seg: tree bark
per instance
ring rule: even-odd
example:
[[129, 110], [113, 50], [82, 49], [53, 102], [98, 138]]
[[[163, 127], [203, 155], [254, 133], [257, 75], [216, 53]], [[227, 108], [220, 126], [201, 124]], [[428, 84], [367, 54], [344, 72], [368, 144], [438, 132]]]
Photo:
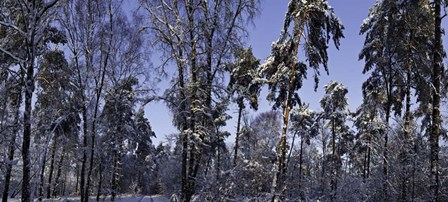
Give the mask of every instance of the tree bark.
[[[81, 192], [81, 202], [88, 202], [89, 198], [90, 180], [90, 172], [93, 165], [91, 163], [88, 169], [87, 169], [87, 155], [88, 141], [87, 118], [87, 105], [86, 100], [83, 96], [83, 108], [84, 108], [83, 112], [83, 116], [85, 116], [84, 122], [85, 126], [83, 141], [83, 151], [84, 149], [82, 163], [80, 188]], [[91, 34], [88, 34], [86, 41], [86, 46], [84, 50], [85, 54], [86, 69], [93, 69], [93, 55], [92, 57], [93, 52], [92, 47], [93, 49], [93, 40]], [[86, 33], [92, 33], [91, 26], [93, 25], [92, 0], [87, 0], [86, 6], [87, 11], [86, 15], [87, 21], [86, 29]], [[94, 140], [93, 129], [90, 133]], [[88, 171], [89, 174], [86, 175], [86, 168]], [[91, 148], [91, 157], [92, 155], [93, 149]], [[91, 145], [95, 144], [92, 141]], [[80, 77], [80, 75], [77, 76]], [[87, 89], [82, 89], [85, 90]]]
[[303, 170], [303, 145], [304, 141], [303, 134], [301, 136], [300, 151], [299, 168], [299, 194], [301, 198], [301, 200], [305, 200], [302, 188]]
[[97, 191], [96, 201], [99, 201], [100, 199], [100, 198], [102, 191], [103, 175], [103, 169], [102, 162], [100, 162], [99, 167], [99, 179]]
[[414, 140], [414, 145], [413, 149], [414, 153], [413, 160], [412, 178], [412, 186], [411, 201], [415, 201], [415, 185], [416, 179], [415, 179], [417, 167], [418, 155], [419, 155], [418, 152], [417, 139], [415, 142]]
[[287, 131], [288, 127], [290, 110], [292, 106], [292, 101], [294, 90], [295, 75], [296, 67], [296, 63], [299, 45], [305, 26], [307, 18], [307, 14], [308, 10], [305, 9], [305, 11], [301, 17], [295, 17], [294, 30], [294, 41], [293, 48], [292, 63], [289, 77], [289, 81], [287, 97], [283, 102], [283, 124], [281, 137], [280, 142], [280, 151], [278, 159], [278, 169], [275, 177], [276, 181], [273, 188], [274, 193], [272, 195], [272, 202], [279, 200], [281, 201], [285, 201], [286, 193], [286, 175], [287, 169], [285, 164], [286, 154], [287, 147], [286, 142]]
[[40, 173], [40, 182], [38, 190], [38, 200], [41, 201], [44, 196], [44, 188], [45, 184], [44, 180], [45, 174], [45, 169], [46, 161], [47, 149], [45, 149], [42, 160], [41, 164]]
[[[191, 50], [190, 61], [190, 88], [191, 86], [190, 106], [189, 129], [192, 133], [191, 134], [196, 133], [196, 115], [197, 99], [196, 95], [198, 91], [197, 90], [199, 87], [199, 83], [197, 75], [199, 69], [197, 63], [197, 51], [195, 37], [194, 29], [192, 29], [194, 25], [194, 9], [191, 1], [187, 1], [186, 5], [186, 10], [188, 26], [190, 26], [188, 34], [189, 36], [189, 43]], [[195, 143], [195, 139], [194, 135], [191, 135], [188, 140], [189, 159], [188, 163], [187, 178], [188, 189], [187, 190], [186, 195], [183, 201], [190, 201], [195, 192], [196, 180], [196, 175], [199, 167], [201, 152], [196, 149]]]
[[118, 182], [119, 172], [118, 174], [119, 164], [119, 153], [115, 148], [113, 153], [114, 159], [114, 163], [112, 176], [111, 189], [111, 201], [115, 201], [116, 193], [117, 195]]
[[76, 176], [75, 189], [75, 193], [78, 194], [79, 183], [80, 179], [80, 175], [79, 164], [77, 164], [76, 167]]
[[322, 161], [321, 159], [322, 164], [322, 168], [321, 177], [320, 182], [321, 180], [320, 191], [320, 197], [323, 197], [325, 192], [325, 181], [326, 165], [327, 167], [325, 156], [326, 154], [327, 140], [325, 136], [325, 130], [322, 126], [321, 132], [322, 140]]
[[331, 187], [331, 193], [330, 195], [331, 201], [334, 201], [335, 199], [337, 187], [337, 168], [336, 170], [337, 165], [336, 148], [336, 139], [335, 124], [333, 119], [332, 122], [332, 174], [330, 183]]
[[85, 173], [87, 161], [87, 146], [88, 148], [87, 141], [88, 136], [87, 133], [87, 110], [84, 101], [82, 113], [83, 121], [83, 140], [82, 149], [83, 153], [82, 158], [80, 176], [79, 187], [81, 199], [81, 202], [88, 202], [88, 198], [86, 198], [86, 195], [89, 196], [86, 193], [85, 184], [85, 178], [86, 174]]
[[51, 192], [52, 180], [54, 168], [55, 159], [56, 149], [57, 151], [56, 136], [53, 141], [51, 155], [50, 160], [50, 164], [49, 173], [48, 182], [46, 188], [46, 198], [48, 198], [48, 200], [51, 196]]
[[370, 174], [370, 170], [371, 154], [371, 137], [369, 136], [368, 140], [367, 155], [367, 159], [366, 174], [366, 178], [369, 178]]
[[[388, 131], [386, 131], [386, 133], [384, 135], [384, 142], [383, 161], [383, 187], [384, 201], [386, 201], [389, 199], [388, 186]], [[389, 123], [391, 106], [390, 95], [387, 102], [386, 111], [386, 121], [387, 127], [389, 127]]]
[[12, 135], [8, 148], [8, 161], [9, 161], [6, 165], [6, 169], [4, 186], [2, 196], [2, 202], [7, 202], [8, 200], [10, 183], [12, 175], [12, 168], [13, 166], [11, 162], [14, 160], [14, 155], [15, 145], [16, 135], [17, 131], [15, 132], [13, 132]]
[[[384, 132], [383, 161], [383, 200], [386, 201], [389, 199], [388, 184], [388, 141], [389, 129], [390, 129], [389, 125], [390, 117], [392, 106], [392, 92], [393, 88], [392, 81], [392, 58], [390, 57], [388, 62], [389, 64], [389, 71], [387, 71], [384, 67], [383, 70], [383, 75], [386, 87], [386, 93], [387, 99], [385, 108], [386, 112], [385, 113], [386, 115], [385, 120], [387, 129], [385, 133]], [[390, 50], [387, 51], [391, 52]]]
[[[20, 91], [18, 94], [17, 106], [13, 107], [15, 109], [13, 123], [14, 125], [13, 130], [11, 135], [11, 139], [8, 148], [8, 159], [10, 162], [6, 165], [5, 182], [2, 195], [2, 202], [7, 202], [9, 194], [10, 183], [12, 175], [12, 170], [13, 164], [11, 163], [14, 159], [14, 155], [16, 147], [15, 145], [18, 131], [19, 131], [19, 114], [20, 112], [19, 107], [22, 100], [22, 94]], [[21, 92], [22, 85], [23, 87], [23, 81], [19, 88]], [[23, 79], [23, 74], [22, 77]]]
[[[382, 188], [383, 196], [383, 200], [385, 201], [389, 200], [388, 174], [388, 137], [390, 129], [389, 123], [390, 119], [390, 116], [392, 108], [392, 103], [393, 94], [392, 96], [393, 86], [393, 63], [392, 59], [393, 51], [388, 47], [387, 52], [389, 56], [388, 59], [388, 65], [381, 69], [385, 85], [386, 96], [387, 98], [385, 109], [385, 120], [387, 129], [384, 135], [383, 158], [383, 184]], [[388, 33], [396, 32], [392, 28], [394, 26], [389, 26]], [[392, 13], [389, 13], [388, 18], [393, 19]]]
[[413, 34], [411, 29], [408, 45], [408, 52], [406, 68], [406, 87], [405, 102], [405, 106], [404, 129], [403, 127], [404, 134], [404, 138], [402, 150], [402, 157], [401, 161], [402, 167], [402, 186], [401, 201], [407, 201], [408, 193], [409, 172], [408, 169], [412, 151], [410, 147], [412, 144], [410, 134], [410, 128], [411, 114], [410, 110], [411, 102], [411, 72], [412, 44], [412, 40]]
[[434, 39], [433, 70], [432, 83], [433, 87], [432, 114], [432, 130], [429, 138], [430, 148], [430, 200], [436, 202], [440, 201], [440, 193], [439, 166], [439, 139], [441, 128], [440, 101], [440, 88], [441, 84], [442, 62], [442, 39], [441, 41], [442, 34], [441, 23], [442, 19], [441, 14], [441, 0], [434, 0], [434, 15], [435, 19], [434, 34]]
[[[53, 188], [53, 194], [52, 192], [53, 197], [56, 197], [58, 192], [57, 190], [59, 189], [60, 190], [60, 179], [62, 172], [62, 168], [65, 155], [65, 148], [63, 145], [60, 158], [58, 164], [57, 172], [54, 185]], [[59, 194], [61, 194], [61, 190], [60, 192], [59, 190]]]
[[[30, 61], [26, 68], [27, 70], [25, 82], [25, 107], [23, 119], [23, 130], [22, 155], [23, 164], [22, 171], [23, 169], [22, 182], [22, 202], [31, 202], [31, 198], [30, 175], [31, 170], [30, 159], [31, 130], [31, 123], [32, 101], [32, 97], [34, 90], [34, 58], [35, 60], [34, 54], [32, 54]], [[29, 43], [34, 45], [34, 39]], [[29, 46], [33, 48], [33, 45]], [[30, 52], [34, 52], [34, 50]]]
[[[96, 126], [98, 116], [100, 101], [105, 79], [106, 71], [108, 65], [111, 49], [113, 37], [113, 15], [111, 2], [108, 3], [109, 27], [109, 42], [103, 63], [98, 75], [100, 79], [99, 81], [95, 81], [95, 87], [96, 87], [95, 91], [96, 97], [93, 115], [91, 135], [90, 159], [89, 170], [88, 169], [86, 188], [86, 194], [88, 193], [91, 185], [91, 178], [93, 169], [94, 159], [95, 148]], [[88, 53], [88, 58], [90, 61], [90, 63], [93, 67], [93, 54]], [[93, 40], [90, 36], [89, 39], [90, 40], [89, 44], [93, 45]], [[89, 3], [89, 11], [90, 13], [91, 6]], [[87, 200], [88, 195], [84, 196]], [[93, 18], [90, 23], [94, 24], [93, 23]], [[89, 52], [88, 50], [85, 52]], [[89, 46], [92, 47], [94, 46]]]
[[233, 167], [236, 167], [238, 156], [239, 142], [240, 130], [240, 126], [242, 114], [243, 107], [239, 106], [238, 116], [237, 125], [237, 129], [235, 139], [234, 157], [233, 162]]
[[[364, 161], [363, 176], [363, 183], [364, 181], [364, 184], [369, 177], [370, 171], [370, 167], [371, 149], [371, 134], [369, 133], [367, 138], [366, 149], [364, 157]], [[374, 118], [372, 118], [371, 121], [372, 122]]]

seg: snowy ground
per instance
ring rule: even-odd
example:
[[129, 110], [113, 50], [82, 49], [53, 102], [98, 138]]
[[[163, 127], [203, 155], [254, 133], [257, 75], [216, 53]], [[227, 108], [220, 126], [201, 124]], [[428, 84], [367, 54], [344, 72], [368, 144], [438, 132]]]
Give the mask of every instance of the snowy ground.
[[[117, 202], [168, 202], [170, 201], [167, 197], [163, 196], [155, 195], [157, 196], [144, 196], [126, 195], [122, 195], [124, 196], [119, 196], [114, 200]], [[51, 199], [44, 199], [41, 201], [46, 202], [78, 202], [80, 201], [79, 197], [61, 197], [63, 198]], [[16, 198], [18, 199], [10, 199], [7, 201], [12, 202], [20, 202], [20, 198]], [[110, 197], [105, 198], [107, 199], [100, 198], [100, 202], [105, 201], [110, 201]], [[96, 201], [95, 197], [88, 201]]]

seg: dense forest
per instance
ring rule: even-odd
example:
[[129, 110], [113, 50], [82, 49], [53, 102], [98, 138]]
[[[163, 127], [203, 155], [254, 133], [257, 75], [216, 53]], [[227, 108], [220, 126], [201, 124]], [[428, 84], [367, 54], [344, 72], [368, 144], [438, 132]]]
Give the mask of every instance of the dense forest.
[[[448, 77], [443, 61], [446, 55], [442, 40], [444, 36], [443, 23], [448, 2], [440, 0], [378, 0], [367, 12], [359, 31], [365, 40], [358, 59], [365, 64], [361, 68], [367, 79], [357, 90], [362, 90], [362, 104], [354, 110], [349, 110], [346, 85], [341, 80], [323, 84], [325, 93], [320, 100], [320, 109], [313, 109], [298, 95], [305, 80], [311, 79], [318, 88], [320, 73], [339, 68], [328, 65], [328, 47], [338, 48], [344, 37], [344, 26], [327, 0], [289, 0], [278, 40], [273, 42], [270, 57], [257, 59], [247, 41], [248, 29], [260, 12], [261, 0], [142, 0], [134, 1], [112, 0], [0, 0], [0, 179], [2, 202], [17, 198], [25, 202], [76, 197], [82, 202], [102, 200], [106, 197], [113, 201], [123, 194], [146, 195], [162, 195], [176, 201], [448, 201], [448, 180], [447, 107]], [[145, 114], [145, 106], [154, 102], [165, 103], [172, 117], [172, 124], [178, 132], [169, 136], [165, 143], [153, 144], [156, 135], [147, 118], [158, 114]], [[169, 85], [160, 92], [157, 85], [159, 80], [169, 80]], [[236, 132], [225, 131], [224, 126], [235, 120]], [[258, 109], [261, 101], [270, 103], [271, 109]], [[238, 112], [235, 117], [231, 117], [230, 106], [237, 106]], [[154, 55], [161, 65], [153, 65]], [[260, 96], [261, 91], [267, 91], [267, 96]]]

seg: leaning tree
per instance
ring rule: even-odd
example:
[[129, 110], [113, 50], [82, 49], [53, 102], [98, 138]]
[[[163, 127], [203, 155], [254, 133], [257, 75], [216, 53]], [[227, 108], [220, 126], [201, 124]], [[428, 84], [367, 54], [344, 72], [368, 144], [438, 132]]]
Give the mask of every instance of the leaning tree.
[[[273, 183], [272, 201], [285, 200], [286, 182], [285, 184], [286, 170], [285, 159], [287, 150], [286, 139], [289, 119], [290, 109], [301, 101], [296, 91], [302, 87], [302, 81], [306, 76], [308, 67], [315, 71], [314, 79], [317, 87], [319, 70], [322, 65], [328, 74], [328, 56], [327, 52], [329, 40], [332, 38], [337, 49], [338, 48], [340, 39], [343, 38], [343, 31], [344, 27], [334, 13], [334, 10], [326, 0], [314, 0], [306, 1], [290, 0], [285, 18], [283, 29], [279, 39], [273, 43], [271, 54], [260, 68], [260, 74], [264, 77], [263, 81], [269, 85], [269, 93], [267, 99], [274, 102], [274, 108], [281, 108], [283, 111], [283, 124], [279, 149], [277, 168], [277, 173]], [[304, 54], [309, 64], [298, 61], [299, 46], [303, 46]]]

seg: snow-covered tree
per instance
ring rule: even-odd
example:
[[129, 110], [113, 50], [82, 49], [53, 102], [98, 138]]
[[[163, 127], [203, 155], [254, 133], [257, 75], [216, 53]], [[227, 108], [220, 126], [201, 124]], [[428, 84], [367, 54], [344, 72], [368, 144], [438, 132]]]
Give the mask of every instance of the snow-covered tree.
[[[23, 91], [22, 93], [24, 75], [24, 71], [18, 67], [18, 69], [12, 68], [20, 62], [17, 61], [0, 51], [0, 102], [0, 144], [2, 147], [7, 149], [3, 150], [3, 155], [5, 163], [1, 166], [4, 171], [4, 176], [2, 196], [2, 202], [6, 202], [8, 199], [11, 182], [14, 182], [13, 175], [13, 166], [16, 165], [15, 160], [16, 151], [18, 148], [16, 141], [22, 127], [21, 116], [22, 111], [20, 109], [22, 105], [23, 97]], [[20, 44], [21, 38], [15, 35], [13, 36], [7, 32], [7, 28], [0, 26], [0, 47], [6, 48], [12, 51], [21, 51], [16, 48]]]
[[332, 152], [330, 156], [331, 168], [330, 183], [331, 191], [330, 196], [331, 200], [337, 199], [336, 198], [338, 187], [338, 179], [341, 175], [342, 159], [343, 156], [351, 151], [354, 138], [349, 126], [346, 125], [349, 114], [348, 107], [348, 102], [346, 96], [348, 92], [347, 88], [343, 84], [333, 81], [324, 86], [325, 90], [325, 94], [320, 102], [323, 109], [323, 114], [321, 115], [326, 121], [326, 126], [331, 132], [331, 146]]
[[[384, 95], [385, 99], [377, 100], [382, 102], [386, 125], [389, 126], [392, 111], [397, 115], [401, 114], [404, 106], [404, 118], [403, 130], [406, 137], [407, 144], [408, 149], [403, 148], [411, 152], [413, 137], [407, 135], [412, 120], [411, 109], [411, 91], [414, 90], [417, 97], [416, 101], [420, 103], [419, 112], [425, 116], [424, 120], [428, 120], [427, 115], [430, 114], [427, 106], [430, 101], [430, 94], [432, 88], [430, 85], [431, 72], [432, 41], [433, 20], [429, 1], [425, 0], [413, 1], [378, 1], [370, 11], [369, 17], [365, 19], [361, 29], [361, 33], [366, 35], [364, 46], [360, 54], [360, 59], [364, 59], [366, 63], [364, 69], [364, 73], [371, 72], [370, 79], [372, 83], [376, 83], [378, 87], [383, 88]], [[388, 167], [387, 163], [388, 147], [388, 139], [391, 134], [391, 130], [386, 130], [384, 137], [383, 160], [383, 189], [384, 197], [388, 199]], [[403, 193], [405, 198], [406, 193]]]
[[[110, 56], [112, 39], [113, 32], [109, 32], [113, 25], [115, 10], [111, 11], [112, 5], [108, 4], [113, 2], [104, 0], [98, 1], [82, 1], [78, 0], [76, 1], [65, 1], [58, 17], [58, 22], [67, 34], [67, 47], [70, 52], [70, 63], [76, 75], [75, 84], [77, 88], [76, 96], [80, 103], [80, 108], [79, 113], [82, 119], [81, 134], [82, 134], [81, 145], [77, 148], [81, 148], [81, 157], [79, 178], [79, 188], [82, 202], [87, 202], [87, 198], [90, 192], [92, 175], [94, 165], [95, 147], [97, 132], [97, 123], [100, 111], [100, 102], [103, 97], [106, 71], [107, 65], [110, 61], [108, 57]], [[105, 25], [108, 22], [110, 26]]]
[[[56, 165], [56, 158], [59, 152], [60, 159], [65, 159], [63, 157], [68, 149], [67, 146], [69, 142], [76, 142], [78, 135], [78, 124], [80, 121], [77, 112], [78, 104], [74, 96], [75, 89], [72, 82], [72, 72], [68, 64], [62, 51], [54, 50], [44, 54], [39, 71], [37, 72], [36, 79], [38, 81], [37, 98], [33, 115], [35, 118], [36, 125], [35, 126], [37, 134], [34, 135], [36, 143], [41, 139], [51, 139], [50, 159], [48, 181], [46, 184], [46, 197], [49, 198], [56, 193], [56, 187], [60, 179], [60, 168], [58, 168], [62, 163]], [[44, 197], [41, 189], [38, 197]], [[42, 170], [45, 166], [45, 163], [42, 163]], [[48, 146], [43, 148], [47, 150]], [[57, 169], [59, 172], [55, 173]], [[44, 186], [42, 183], [40, 186]]]
[[10, 47], [0, 46], [0, 52], [12, 58], [24, 73], [24, 102], [22, 147], [21, 149], [23, 165], [22, 186], [22, 200], [27, 202], [32, 200], [30, 183], [31, 175], [30, 149], [31, 141], [31, 122], [32, 100], [35, 82], [34, 74], [35, 70], [39, 65], [36, 63], [36, 59], [46, 51], [48, 43], [61, 43], [64, 39], [57, 37], [57, 29], [51, 28], [50, 23], [52, 21], [55, 6], [59, 0], [46, 1], [42, 0], [30, 1], [7, 1], [2, 1], [0, 25], [7, 32], [12, 36], [16, 36], [22, 39], [23, 43], [14, 50], [8, 49]]
[[257, 69], [259, 65], [259, 61], [254, 57], [252, 52], [252, 48], [245, 49], [247, 50], [242, 49], [237, 51], [236, 56], [236, 60], [235, 64], [229, 65], [229, 70], [231, 73], [230, 77], [230, 81], [228, 87], [230, 94], [236, 96], [232, 99], [234, 99], [238, 107], [237, 129], [236, 134], [235, 140], [234, 157], [233, 163], [235, 167], [238, 158], [239, 136], [240, 131], [241, 119], [243, 115], [243, 111], [246, 106], [245, 101], [247, 100], [249, 102], [249, 106], [256, 111], [258, 108], [258, 99], [260, 88], [260, 83], [253, 83], [253, 80], [257, 79]]
[[135, 152], [135, 162], [137, 173], [137, 188], [141, 190], [141, 193], [146, 194], [150, 194], [150, 186], [146, 182], [150, 180], [152, 163], [151, 159], [154, 158], [154, 151], [155, 149], [151, 139], [156, 137], [156, 136], [148, 120], [145, 116], [144, 110], [141, 108], [135, 113], [134, 120], [134, 128], [135, 132], [133, 137], [130, 140], [136, 144], [134, 148]]
[[[20, 108], [22, 103], [23, 97], [22, 89], [23, 85], [23, 73], [17, 75], [16, 72], [9, 73], [8, 63], [5, 60], [2, 67], [1, 86], [1, 90], [0, 94], [1, 100], [0, 135], [1, 145], [7, 149], [3, 151], [4, 163], [4, 176], [2, 198], [2, 202], [7, 202], [10, 192], [9, 193], [11, 183], [13, 180], [13, 167], [17, 161], [15, 160], [16, 150], [18, 150], [17, 141], [18, 134], [22, 128], [21, 115], [20, 117], [21, 112]], [[23, 72], [20, 69], [19, 72]]]
[[430, 200], [437, 201], [441, 201], [441, 196], [440, 188], [441, 190], [440, 179], [440, 171], [439, 152], [440, 150], [439, 141], [441, 133], [442, 121], [440, 113], [441, 84], [441, 79], [443, 72], [443, 58], [445, 55], [443, 52], [442, 35], [443, 31], [441, 27], [442, 21], [442, 16], [441, 12], [442, 2], [441, 0], [433, 0], [434, 8], [434, 25], [433, 52], [433, 62], [432, 60], [433, 70], [431, 79], [433, 88], [432, 89], [432, 112], [431, 121], [432, 121], [430, 137], [429, 139], [431, 151], [430, 154]]
[[[323, 0], [301, 1], [303, 0], [291, 0], [288, 5], [283, 28], [279, 39], [273, 43], [271, 54], [265, 62], [260, 68], [260, 73], [267, 79], [263, 80], [269, 85], [269, 93], [267, 99], [274, 102], [274, 108], [282, 107], [283, 113], [283, 126], [280, 145], [280, 151], [278, 161], [278, 169], [275, 180], [274, 185], [273, 201], [278, 200], [285, 200], [285, 196], [286, 186], [285, 181], [286, 171], [285, 160], [287, 147], [286, 140], [290, 109], [301, 101], [296, 91], [302, 87], [302, 81], [306, 76], [308, 67], [315, 71], [314, 78], [317, 87], [319, 70], [322, 65], [328, 74], [328, 56], [327, 52], [329, 40], [332, 38], [336, 47], [339, 48], [339, 41], [343, 36], [343, 27], [339, 19], [335, 16], [334, 11], [327, 1]], [[308, 65], [303, 62], [298, 62], [298, 50], [302, 43], [304, 52]]]
[[98, 121], [104, 102], [105, 92], [119, 85], [129, 78], [138, 78], [138, 88], [142, 93], [149, 89], [142, 89], [142, 83], [146, 81], [147, 74], [142, 70], [150, 65], [143, 55], [151, 49], [144, 49], [144, 41], [138, 30], [137, 20], [129, 20], [124, 9], [124, 1], [106, 0], [94, 1], [90, 0], [84, 1], [78, 0], [76, 1], [64, 1], [63, 7], [60, 11], [58, 23], [67, 34], [70, 63], [76, 76], [75, 84], [78, 90], [77, 95], [81, 106], [79, 112], [82, 119], [82, 127], [81, 155], [79, 180], [81, 196], [81, 201], [87, 201], [89, 195], [93, 190], [91, 181], [94, 169], [100, 170], [94, 162], [95, 156], [98, 133]]
[[254, 118], [250, 123], [246, 123], [241, 130], [240, 143], [241, 164], [237, 164], [236, 178], [241, 179], [236, 181], [236, 189], [235, 191], [237, 196], [254, 197], [263, 197], [262, 200], [268, 200], [268, 198], [264, 198], [270, 193], [271, 189], [272, 176], [271, 174], [275, 169], [274, 164], [277, 157], [276, 145], [279, 140], [279, 136], [281, 129], [281, 120], [278, 112], [274, 111], [262, 112]]
[[[302, 187], [303, 173], [304, 169], [303, 168], [304, 161], [303, 157], [304, 149], [304, 144], [310, 145], [313, 138], [318, 134], [314, 127], [316, 127], [316, 122], [318, 118], [318, 113], [310, 109], [308, 103], [303, 105], [292, 109], [291, 114], [291, 123], [290, 130], [293, 135], [293, 139], [291, 144], [291, 148], [288, 157], [287, 162], [287, 166], [290, 166], [291, 158], [291, 154], [293, 153], [293, 149], [296, 136], [300, 136], [299, 160], [299, 164], [298, 168], [299, 172], [298, 177], [299, 177], [298, 182], [298, 186], [297, 190], [299, 191], [299, 195], [301, 200], [305, 200], [303, 186]], [[292, 180], [296, 182], [296, 179]]]
[[385, 98], [383, 89], [376, 87], [377, 83], [371, 83], [379, 80], [369, 79], [363, 83], [363, 103], [359, 106], [354, 115], [354, 125], [357, 130], [356, 136], [355, 151], [356, 149], [355, 155], [351, 157], [355, 166], [359, 168], [359, 173], [365, 181], [371, 176], [371, 164], [376, 165], [381, 162], [373, 162], [374, 157], [379, 156], [382, 149], [382, 134], [384, 134], [386, 130], [386, 126], [384, 122], [384, 112], [381, 104]]
[[117, 193], [119, 193], [119, 184], [121, 176], [122, 158], [126, 154], [125, 145], [135, 133], [133, 118], [134, 115], [133, 108], [135, 104], [136, 96], [133, 87], [139, 82], [134, 78], [126, 78], [116, 86], [113, 87], [106, 95], [104, 108], [100, 116], [103, 124], [103, 132], [106, 137], [103, 139], [109, 143], [108, 149], [112, 154], [110, 159], [112, 162], [111, 180], [110, 184], [112, 197], [113, 201]]
[[172, 81], [172, 85], [166, 92], [164, 98], [174, 115], [173, 122], [181, 132], [182, 150], [182, 201], [189, 201], [196, 191], [196, 179], [201, 168], [201, 159], [207, 159], [207, 155], [203, 146], [209, 146], [211, 140], [220, 135], [218, 128], [222, 126], [223, 120], [228, 119], [228, 115], [224, 114], [228, 97], [225, 91], [223, 75], [226, 65], [230, 62], [232, 51], [241, 47], [246, 29], [246, 23], [251, 21], [258, 10], [258, 1], [249, 0], [231, 1], [212, 0], [212, 1], [198, 0], [140, 0], [140, 5], [149, 18], [148, 27], [162, 51], [163, 69], [172, 62], [176, 67], [176, 75]]

